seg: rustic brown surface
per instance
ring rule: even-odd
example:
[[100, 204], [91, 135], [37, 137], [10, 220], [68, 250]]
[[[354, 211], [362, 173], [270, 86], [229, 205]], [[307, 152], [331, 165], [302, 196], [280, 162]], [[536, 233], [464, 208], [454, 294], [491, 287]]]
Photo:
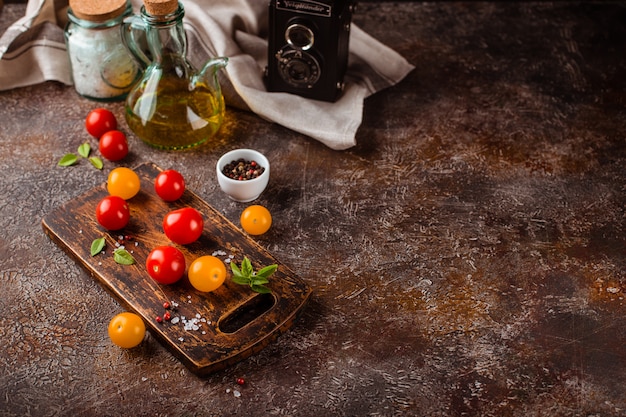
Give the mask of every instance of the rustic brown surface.
[[[44, 232], [83, 267], [128, 310], [141, 315], [152, 334], [159, 340], [195, 374], [204, 375], [223, 369], [259, 351], [294, 324], [295, 319], [310, 297], [311, 288], [246, 234], [190, 190], [186, 190], [179, 200], [169, 203], [160, 199], [154, 189], [154, 181], [161, 169], [152, 164], [143, 164], [134, 168], [142, 182], [140, 192], [128, 201], [131, 214], [129, 223], [123, 230], [108, 232], [98, 225], [94, 215], [98, 202], [107, 195], [106, 184], [97, 186], [74, 198], [46, 215], [42, 222]], [[228, 279], [221, 287], [210, 293], [195, 291], [186, 278], [172, 285], [160, 285], [149, 277], [145, 268], [147, 256], [153, 248], [172, 244], [162, 230], [162, 220], [169, 211], [191, 206], [201, 213], [204, 220], [204, 231], [198, 240], [185, 246], [176, 245], [184, 255], [188, 263], [202, 256], [209, 255], [240, 265], [244, 256], [249, 257], [255, 270], [277, 263], [278, 267], [267, 286], [273, 291], [266, 298]], [[115, 262], [113, 252], [121, 243], [136, 261], [131, 265], [120, 265]], [[94, 256], [90, 252], [91, 242], [102, 237], [107, 241], [104, 251]], [[164, 314], [163, 304], [167, 301], [176, 307], [170, 311], [173, 321], [156, 322], [155, 318]], [[188, 329], [185, 323], [195, 318], [202, 319], [197, 330]], [[244, 317], [241, 313], [245, 308], [250, 312]], [[250, 309], [265, 304], [266, 308]]]
[[[214, 164], [222, 152], [241, 145], [262, 150], [272, 161], [272, 180], [260, 199], [274, 214], [273, 230], [256, 240], [310, 285], [315, 292], [296, 325], [259, 353], [209, 377], [196, 377], [154, 338], [132, 352], [118, 349], [107, 340], [106, 323], [124, 308], [41, 231], [40, 219], [61, 205], [102, 182], [106, 174], [83, 162], [71, 168], [58, 168], [55, 161], [87, 139], [81, 120], [95, 104], [78, 97], [71, 88], [52, 83], [0, 93], [0, 167], [5, 176], [0, 189], [0, 256], [1, 286], [0, 415], [273, 416], [622, 416], [626, 414], [626, 304], [626, 212], [626, 5], [613, 2], [361, 3], [354, 22], [407, 57], [417, 67], [403, 83], [367, 99], [356, 148], [343, 152], [332, 151], [314, 141], [248, 114], [230, 109], [220, 144], [180, 154], [155, 151], [133, 139], [129, 167], [152, 160], [163, 168], [177, 168], [189, 178], [189, 187], [235, 223], [243, 206], [224, 197], [214, 179]], [[17, 6], [7, 3], [0, 17], [4, 25]], [[105, 106], [122, 118], [122, 106], [110, 103]], [[247, 379], [243, 387], [234, 383], [237, 376]]]

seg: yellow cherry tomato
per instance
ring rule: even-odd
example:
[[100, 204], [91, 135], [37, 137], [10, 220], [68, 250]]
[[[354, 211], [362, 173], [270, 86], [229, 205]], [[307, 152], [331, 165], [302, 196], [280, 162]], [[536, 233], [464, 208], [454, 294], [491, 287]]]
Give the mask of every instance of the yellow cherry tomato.
[[192, 286], [199, 291], [204, 292], [210, 292], [215, 290], [221, 286], [225, 280], [226, 276], [226, 268], [224, 262], [215, 256], [206, 255], [195, 259], [189, 267], [188, 272], [188, 277]]
[[140, 186], [140, 180], [137, 174], [131, 169], [124, 167], [119, 167], [112, 170], [109, 174], [107, 184], [107, 189], [110, 195], [118, 196], [126, 200], [128, 200], [133, 197], [139, 192]]
[[111, 340], [114, 344], [120, 347], [129, 349], [137, 346], [143, 341], [146, 331], [145, 325], [141, 317], [135, 313], [123, 312], [112, 318], [108, 326], [108, 333]]
[[241, 215], [240, 220], [242, 228], [248, 233], [252, 235], [260, 235], [266, 233], [269, 229], [272, 223], [272, 217], [268, 209], [260, 205], [253, 205], [246, 208]]

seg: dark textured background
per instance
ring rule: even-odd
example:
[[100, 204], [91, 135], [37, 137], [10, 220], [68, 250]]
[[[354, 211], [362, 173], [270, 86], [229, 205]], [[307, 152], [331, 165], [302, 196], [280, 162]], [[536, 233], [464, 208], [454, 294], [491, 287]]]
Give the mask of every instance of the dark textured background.
[[[0, 93], [0, 168], [5, 177], [0, 185], [0, 337], [0, 415], [213, 416], [626, 416], [625, 240], [626, 168], [626, 5], [622, 2], [440, 2], [362, 2], [354, 22], [405, 56], [417, 68], [402, 83], [367, 99], [356, 148], [335, 153], [314, 141], [248, 114], [230, 109], [219, 144], [184, 153], [157, 152], [131, 137], [132, 152], [125, 164], [132, 166], [149, 161], [184, 172], [191, 188], [235, 223], [243, 206], [225, 199], [214, 179], [214, 165], [220, 154], [233, 147], [257, 147], [272, 160], [272, 180], [260, 200], [274, 215], [273, 229], [257, 241], [314, 287], [313, 299], [294, 328], [260, 353], [228, 369], [202, 379], [191, 374], [151, 337], [136, 350], [123, 351], [110, 344], [106, 334], [108, 320], [123, 309], [87, 274], [44, 235], [39, 220], [54, 208], [104, 181], [110, 162], [102, 173], [83, 163], [67, 169], [55, 166], [59, 158], [86, 140], [82, 122], [95, 104], [77, 96], [71, 87], [51, 83]], [[8, 4], [0, 15], [2, 28], [23, 14], [23, 5]], [[123, 121], [121, 103], [106, 105]], [[247, 379], [243, 388], [234, 384], [237, 376]]]

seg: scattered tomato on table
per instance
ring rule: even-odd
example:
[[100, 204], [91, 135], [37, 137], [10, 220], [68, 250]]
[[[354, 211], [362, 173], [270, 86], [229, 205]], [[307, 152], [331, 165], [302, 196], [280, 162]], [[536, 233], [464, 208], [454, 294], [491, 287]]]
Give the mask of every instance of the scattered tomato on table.
[[163, 221], [163, 230], [167, 237], [173, 242], [182, 245], [186, 245], [195, 242], [202, 234], [204, 223], [203, 217], [199, 211], [191, 207], [186, 207], [181, 209], [173, 210], [166, 214]]
[[155, 191], [159, 197], [165, 201], [170, 202], [178, 200], [183, 194], [185, 190], [185, 184], [184, 177], [177, 170], [169, 169], [171, 170], [166, 170], [159, 173], [155, 180]]
[[112, 342], [117, 346], [128, 349], [138, 346], [144, 339], [146, 331], [145, 325], [141, 317], [135, 313], [123, 312], [113, 317], [108, 326], [108, 334]]
[[183, 276], [185, 272], [186, 264], [185, 258], [182, 252], [178, 249], [172, 246], [159, 246], [152, 250], [148, 256], [146, 262], [146, 268], [150, 276], [159, 283], [168, 285], [179, 281]]
[[126, 200], [128, 200], [135, 196], [140, 190], [140, 180], [137, 174], [132, 169], [124, 167], [119, 167], [112, 170], [108, 175], [107, 188], [110, 195], [118, 196]]
[[248, 233], [252, 235], [260, 235], [266, 233], [272, 225], [272, 216], [268, 209], [260, 205], [253, 205], [246, 208], [241, 215], [240, 220], [242, 228]]
[[117, 129], [117, 121], [114, 114], [110, 111], [103, 108], [96, 108], [89, 112], [85, 121], [85, 127], [89, 134], [98, 139], [106, 132]]
[[127, 156], [129, 150], [126, 135], [122, 132], [118, 130], [110, 130], [101, 135], [99, 139], [99, 150], [103, 157], [111, 161], [118, 161]]
[[204, 292], [210, 292], [215, 290], [221, 286], [225, 280], [226, 274], [226, 268], [223, 261], [216, 257], [210, 255], [206, 255], [198, 258], [193, 261], [189, 268], [188, 275], [189, 280], [192, 286], [199, 291]]
[[96, 207], [96, 218], [98, 223], [107, 230], [113, 231], [122, 229], [127, 225], [130, 219], [130, 209], [126, 201], [122, 198], [118, 196], [112, 196], [110, 195], [103, 198]]
[[[193, 260], [186, 272], [186, 258], [180, 249], [172, 245], [161, 245], [151, 250], [146, 259], [145, 265], [149, 276], [160, 284], [168, 285], [177, 283], [187, 274], [188, 281], [195, 290], [206, 293], [214, 291], [223, 285], [228, 274], [224, 261], [213, 255], [204, 255]], [[131, 168], [119, 167], [112, 170], [108, 176], [107, 189], [110, 195], [103, 198], [96, 207], [96, 217], [99, 224], [109, 231], [117, 231], [127, 226], [130, 218], [129, 199], [135, 196], [140, 190], [140, 178]], [[203, 234], [204, 222], [202, 213], [193, 207], [185, 207], [168, 212], [164, 217], [162, 225], [165, 236], [172, 242], [179, 245], [185, 245], [195, 242]], [[145, 325], [141, 317], [133, 313], [120, 313], [109, 322], [108, 333], [113, 343], [123, 348], [131, 348], [140, 344], [145, 337]], [[252, 290], [261, 293], [270, 293], [268, 278], [276, 271], [278, 265], [270, 265], [255, 272], [248, 258], [244, 257], [241, 268], [231, 262], [234, 282], [250, 286]], [[155, 191], [159, 197], [165, 201], [177, 201], [185, 191], [184, 177], [176, 170], [166, 170], [157, 175], [154, 182]], [[243, 211], [240, 218], [242, 227], [248, 234], [259, 235], [268, 231], [272, 223], [272, 217], [268, 209], [260, 205], [251, 205]], [[166, 312], [154, 316], [158, 323], [171, 322], [170, 303], [166, 302], [162, 305]], [[99, 253], [103, 249], [104, 237], [92, 243], [92, 256], [97, 243], [95, 252]], [[240, 386], [245, 384], [244, 378], [238, 378], [237, 382]]]

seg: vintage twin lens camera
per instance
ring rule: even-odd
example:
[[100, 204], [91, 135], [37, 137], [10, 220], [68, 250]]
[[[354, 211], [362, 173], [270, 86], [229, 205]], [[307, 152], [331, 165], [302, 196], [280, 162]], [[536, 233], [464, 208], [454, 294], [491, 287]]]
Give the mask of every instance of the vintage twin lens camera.
[[277, 92], [287, 92], [313, 99], [333, 102], [337, 100], [344, 87], [344, 76], [347, 68], [350, 26], [354, 5], [353, 0], [270, 0], [269, 11], [269, 30], [267, 80], [268, 91]]

